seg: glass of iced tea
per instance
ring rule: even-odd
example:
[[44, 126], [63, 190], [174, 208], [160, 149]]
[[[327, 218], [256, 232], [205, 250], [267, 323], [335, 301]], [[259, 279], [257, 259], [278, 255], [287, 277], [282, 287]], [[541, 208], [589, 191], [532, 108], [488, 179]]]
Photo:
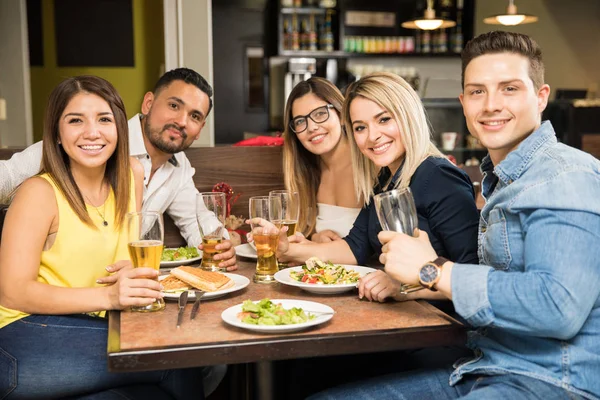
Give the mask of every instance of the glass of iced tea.
[[281, 221], [281, 217], [278, 213], [272, 221], [273, 212], [270, 212], [271, 207], [280, 211], [281, 207], [279, 199], [268, 196], [258, 196], [249, 198], [249, 219], [259, 218], [262, 219], [261, 224], [251, 224], [251, 230], [257, 253], [257, 260], [256, 271], [253, 280], [257, 283], [272, 283], [276, 282], [274, 275], [278, 272], [279, 268], [278, 262], [276, 256], [277, 247], [279, 242], [279, 229], [282, 225], [278, 225], [273, 221]]
[[[293, 192], [286, 190], [275, 190], [270, 192], [269, 193], [269, 197], [278, 199], [280, 200], [271, 201], [270, 218], [274, 224], [288, 227], [287, 236], [291, 236], [295, 234], [299, 216], [300, 205], [299, 204], [299, 196], [298, 192]], [[286, 268], [288, 267], [287, 263], [279, 262], [279, 268]]]
[[[157, 212], [133, 212], [127, 214], [128, 244], [128, 248], [131, 260], [134, 268], [147, 267], [152, 268], [158, 271], [160, 267], [160, 262], [163, 249], [164, 229], [162, 215]], [[145, 306], [132, 306], [131, 311], [148, 312], [163, 310], [165, 307], [164, 299], [158, 298], [152, 304]]]
[[215, 247], [222, 242], [225, 229], [226, 210], [227, 206], [225, 193], [219, 192], [203, 192], [196, 195], [196, 215], [198, 224], [202, 238], [203, 250], [201, 268], [205, 270], [216, 271], [221, 270], [225, 272], [226, 268], [219, 268], [220, 260], [214, 260], [214, 255], [221, 253]]

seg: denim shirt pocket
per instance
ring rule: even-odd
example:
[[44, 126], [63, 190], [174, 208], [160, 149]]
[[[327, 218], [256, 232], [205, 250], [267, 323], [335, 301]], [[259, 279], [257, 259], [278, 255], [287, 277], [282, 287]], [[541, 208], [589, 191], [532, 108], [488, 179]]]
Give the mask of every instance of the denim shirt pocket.
[[6, 398], [17, 386], [17, 360], [7, 352], [0, 347], [0, 400]]
[[481, 230], [480, 241], [480, 256], [485, 265], [488, 265], [500, 270], [508, 270], [511, 261], [511, 257], [508, 239], [507, 221], [502, 210], [498, 209], [494, 209], [490, 211], [487, 220], [487, 225], [483, 226]]

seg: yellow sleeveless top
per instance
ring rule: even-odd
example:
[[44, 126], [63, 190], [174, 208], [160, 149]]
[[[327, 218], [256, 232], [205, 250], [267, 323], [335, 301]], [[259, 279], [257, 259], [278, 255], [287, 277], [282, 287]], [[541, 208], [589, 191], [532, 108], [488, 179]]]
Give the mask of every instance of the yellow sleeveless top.
[[[100, 277], [107, 276], [106, 266], [120, 260], [129, 260], [127, 245], [127, 230], [126, 221], [122, 222], [121, 227], [117, 230], [114, 222], [115, 214], [115, 199], [112, 187], [104, 205], [96, 208], [86, 204], [88, 213], [97, 229], [91, 227], [82, 222], [72, 209], [65, 197], [47, 174], [40, 176], [51, 184], [54, 191], [58, 207], [59, 225], [55, 240], [50, 249], [42, 252], [37, 281], [51, 285], [62, 287], [89, 287], [102, 286], [95, 282]], [[20, 311], [8, 309], [0, 306], [0, 328], [29, 315]], [[128, 211], [132, 212], [136, 210], [134, 174], [131, 174], [130, 193]], [[103, 213], [108, 226], [104, 226], [99, 212]], [[103, 316], [104, 312], [94, 314]]]

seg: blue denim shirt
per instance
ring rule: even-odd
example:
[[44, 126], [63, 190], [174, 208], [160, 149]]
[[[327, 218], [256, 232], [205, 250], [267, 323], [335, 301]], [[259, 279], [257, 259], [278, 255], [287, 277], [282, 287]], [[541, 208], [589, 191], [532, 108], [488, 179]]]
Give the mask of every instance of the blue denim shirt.
[[[467, 174], [444, 158], [431, 156], [425, 159], [414, 172], [409, 185], [414, 198], [418, 219], [418, 228], [427, 232], [433, 247], [438, 255], [460, 262], [477, 263], [477, 230], [478, 212], [475, 204], [473, 187]], [[360, 211], [350, 232], [345, 238], [359, 265], [364, 265], [372, 254], [380, 255], [382, 246], [377, 236], [381, 230], [373, 200]], [[381, 170], [375, 190], [375, 194], [382, 192], [391, 175], [388, 167]], [[399, 178], [402, 167], [400, 167], [393, 176], [388, 187], [393, 187]]]
[[487, 202], [480, 217], [478, 253], [481, 265], [455, 264], [452, 273], [453, 302], [457, 312], [478, 330], [469, 333], [468, 346], [475, 350], [475, 359], [457, 361], [449, 384], [456, 384], [465, 373], [488, 374], [516, 373], [539, 379], [591, 399], [600, 399], [600, 161], [585, 153], [557, 142], [551, 122], [545, 122], [494, 168], [488, 156], [481, 165], [484, 176], [482, 190]]

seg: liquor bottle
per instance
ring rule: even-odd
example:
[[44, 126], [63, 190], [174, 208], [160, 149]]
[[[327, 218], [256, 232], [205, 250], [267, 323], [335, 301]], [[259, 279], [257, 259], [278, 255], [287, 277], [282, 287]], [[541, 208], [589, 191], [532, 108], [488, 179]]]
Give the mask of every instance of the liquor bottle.
[[329, 10], [326, 15], [326, 18], [321, 38], [321, 49], [328, 52], [332, 52], [333, 48], [334, 40], [332, 30], [331, 12]]
[[457, 0], [456, 13], [456, 20], [457, 24], [456, 25], [454, 34], [451, 40], [452, 44], [452, 51], [455, 53], [460, 53], [463, 48], [463, 41], [462, 24], [463, 12], [464, 0]]
[[421, 39], [421, 52], [424, 53], [431, 53], [431, 33], [428, 31], [423, 31]]
[[308, 24], [306, 19], [303, 19], [301, 23], [300, 40], [300, 50], [309, 50], [309, 31]]
[[291, 50], [296, 51], [300, 50], [300, 44], [298, 27], [297, 18], [296, 14], [292, 14], [292, 23], [291, 44]]
[[296, 7], [302, 7], [302, 0], [293, 0], [293, 6]]
[[290, 22], [288, 18], [285, 18], [283, 22], [282, 45], [283, 50], [291, 50], [291, 35]]
[[313, 51], [317, 51], [317, 35], [315, 23], [315, 17], [313, 13], [312, 15], [311, 13], [309, 22], [308, 41], [308, 50]]

